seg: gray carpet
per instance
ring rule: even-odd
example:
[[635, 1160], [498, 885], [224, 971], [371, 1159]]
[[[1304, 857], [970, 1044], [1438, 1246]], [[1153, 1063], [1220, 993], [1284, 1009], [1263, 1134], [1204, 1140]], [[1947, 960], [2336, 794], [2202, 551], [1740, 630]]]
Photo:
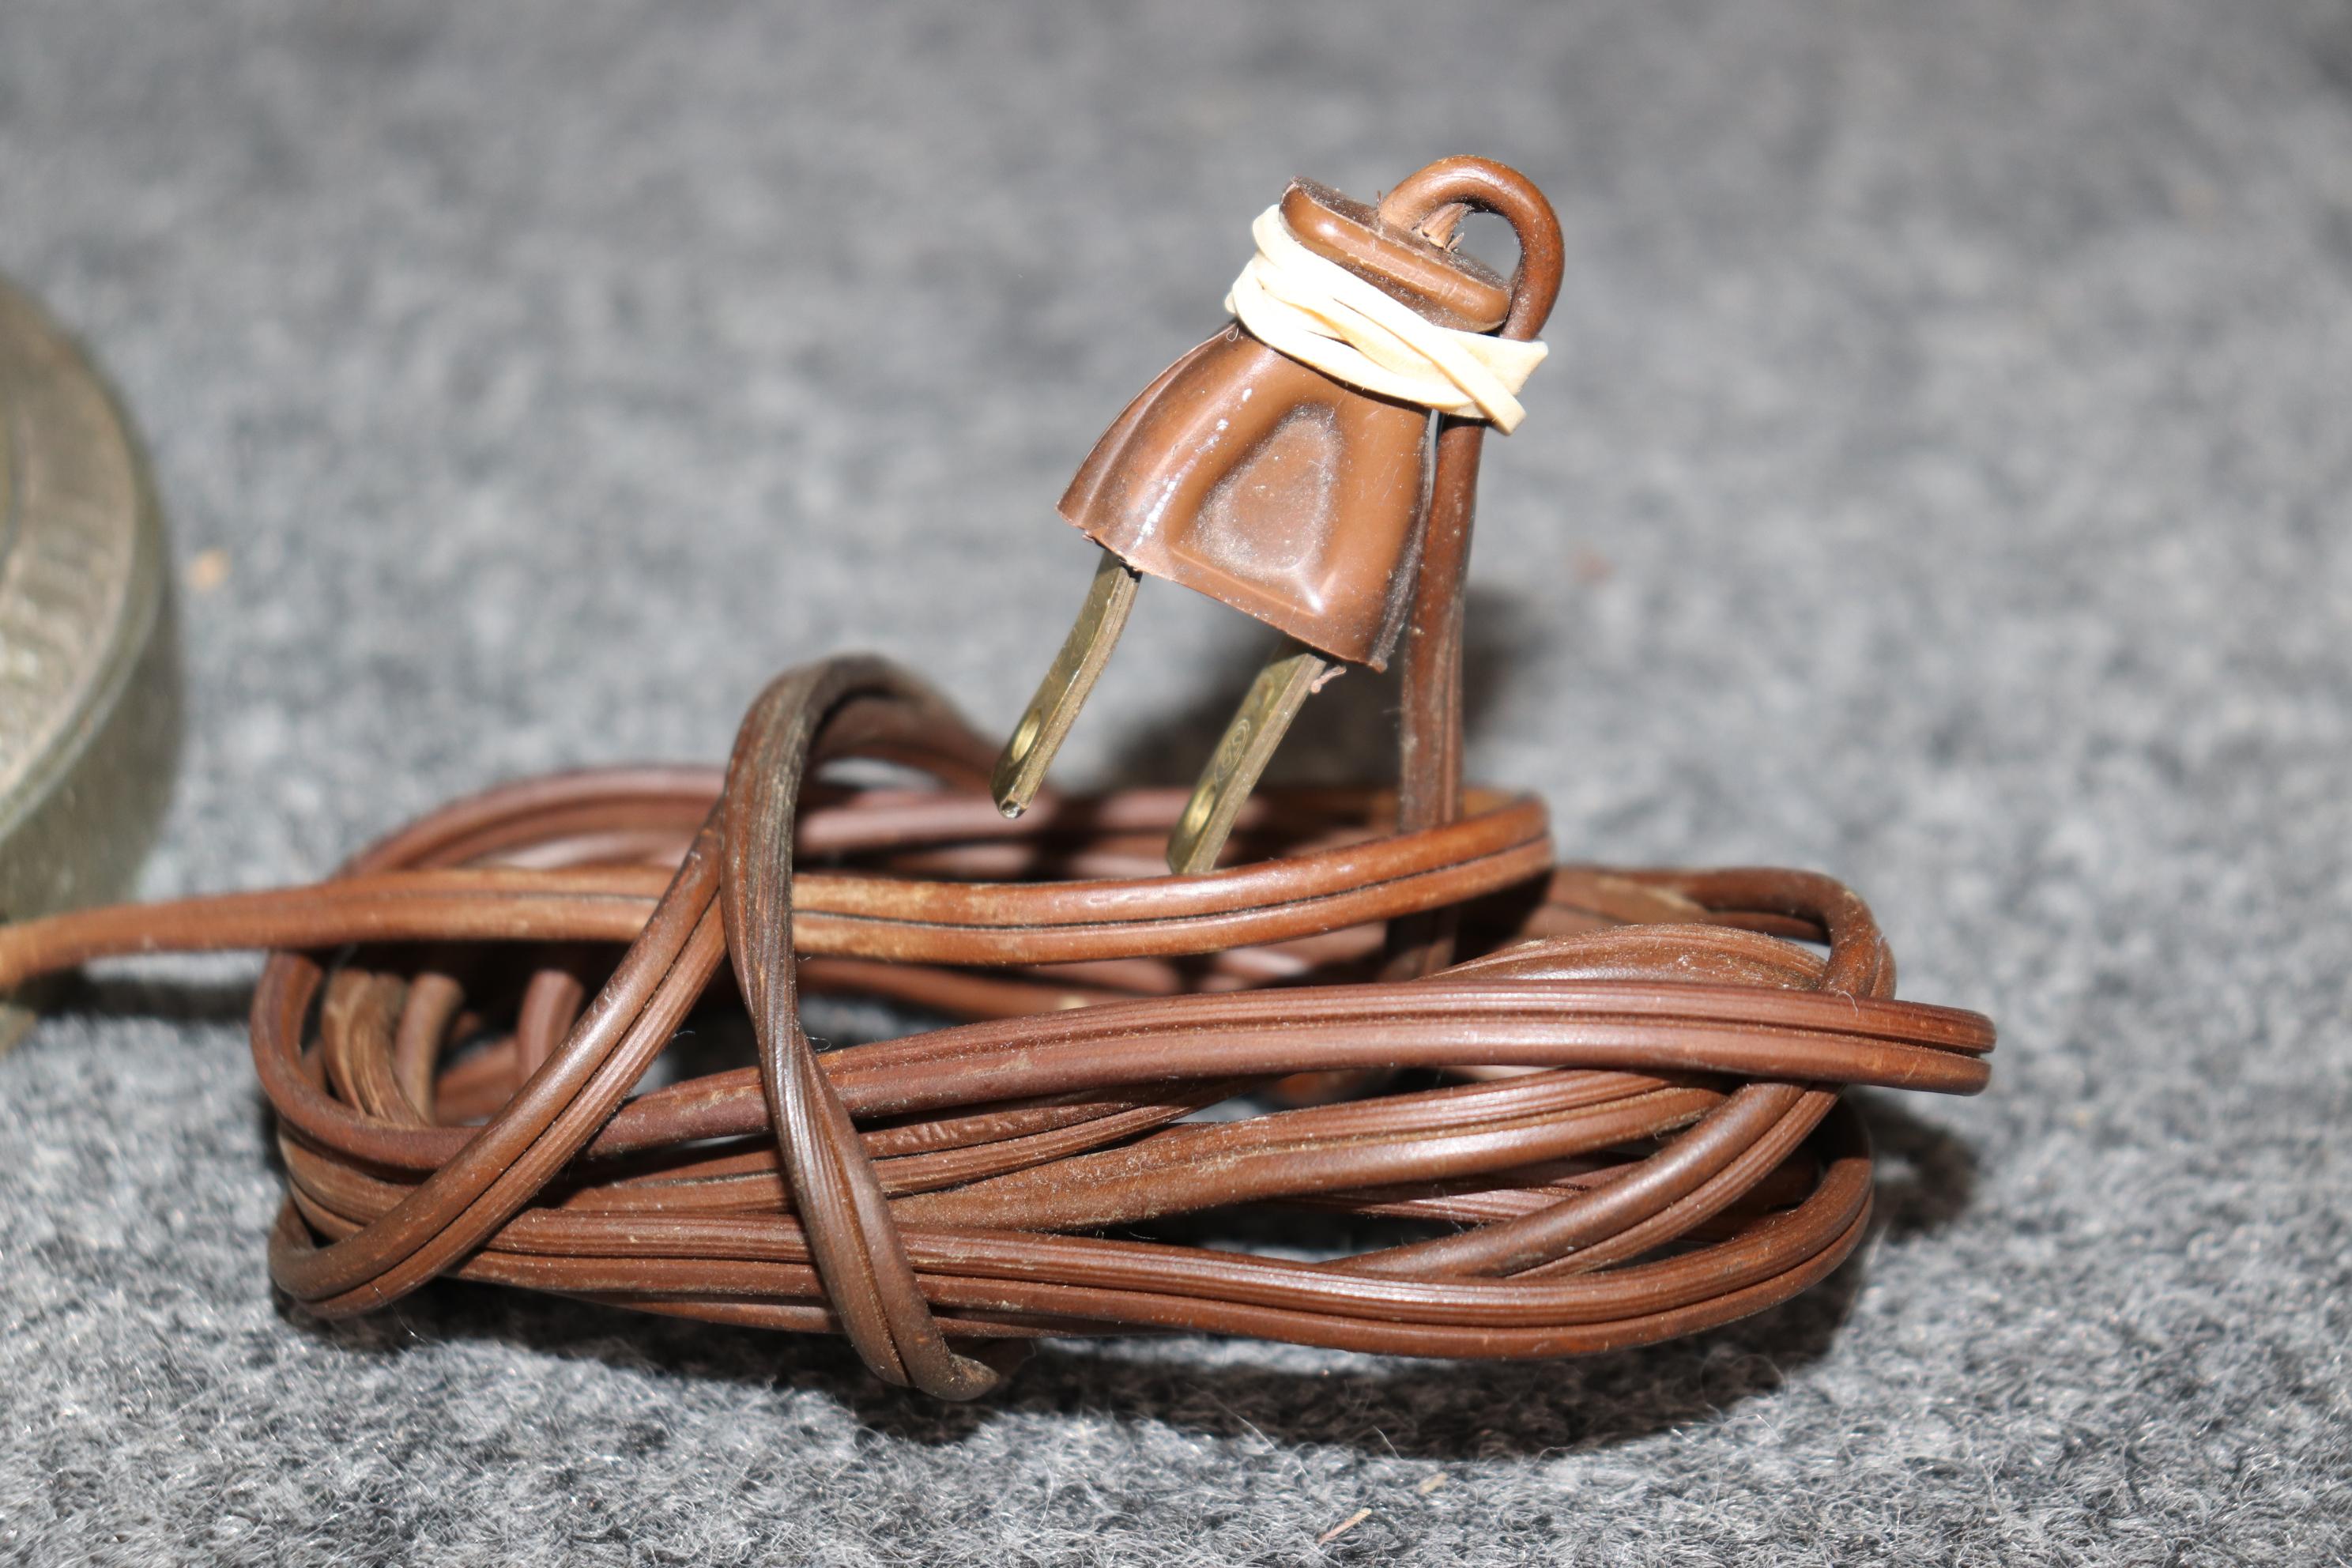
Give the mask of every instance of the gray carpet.
[[[1624, 861], [1793, 863], [1841, 874], [1875, 900], [1916, 996], [1990, 1010], [2004, 1026], [1993, 1090], [1974, 1102], [1869, 1099], [1886, 1164], [1883, 1224], [1861, 1259], [1799, 1304], [1682, 1344], [1584, 1363], [1498, 1370], [1208, 1342], [1050, 1350], [994, 1403], [947, 1409], [877, 1386], [843, 1349], [443, 1285], [373, 1321], [325, 1329], [272, 1300], [262, 1255], [277, 1185], [239, 1021], [247, 960], [104, 967], [0, 1067], [0, 1552], [26, 1562], [2319, 1563], [2352, 1552], [2352, 9], [2338, 0], [2040, 0], [990, 7], [10, 1], [0, 11], [0, 262], [90, 340], [143, 424], [182, 564], [223, 551], [226, 580], [183, 597], [190, 700], [184, 775], [146, 886], [154, 895], [300, 879], [443, 796], [530, 770], [638, 757], [717, 758], [764, 673], [853, 642], [919, 662], [991, 724], [1010, 720], [1085, 582], [1087, 551], [1048, 509], [1097, 431], [1160, 364], [1211, 327], [1252, 216], [1297, 172], [1369, 194], [1438, 153], [1481, 150], [1526, 167], [1559, 203], [1572, 257], [1525, 431], [1490, 447], [1476, 563], [1475, 772], [1547, 793], [1567, 853]], [[1068, 756], [1073, 779], [1186, 777], [1259, 642], [1229, 613], [1155, 590]], [[1344, 773], [1377, 752], [1378, 687], [1351, 676], [1287, 765]]]

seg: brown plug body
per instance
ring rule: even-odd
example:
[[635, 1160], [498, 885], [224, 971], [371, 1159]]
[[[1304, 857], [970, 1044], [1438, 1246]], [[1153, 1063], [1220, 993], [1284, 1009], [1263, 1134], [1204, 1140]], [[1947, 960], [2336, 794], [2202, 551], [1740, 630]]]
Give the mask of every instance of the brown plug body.
[[[1460, 805], [1459, 667], [1462, 589], [1483, 424], [1361, 391], [1276, 350], [1236, 323], [1190, 352], [1156, 379], [1101, 437], [1060, 501], [1061, 515], [1101, 547], [1085, 604], [991, 773], [991, 795], [1008, 817], [1028, 806], [1120, 635], [1143, 574], [1180, 582], [1284, 633], [1234, 711], [1170, 835], [1167, 863], [1181, 876], [1213, 870], [1241, 809], [1302, 705], [1339, 661], [1384, 668], [1410, 623], [1399, 720], [1399, 821], [1409, 829], [1451, 819]], [[1454, 330], [1528, 341], [1540, 327], [1558, 288], [1561, 253], [1557, 218], [1526, 178], [1486, 159], [1444, 159], [1408, 177], [1376, 209], [1308, 181], [1293, 182], [1280, 202], [1282, 222], [1303, 246], [1433, 322]], [[1453, 248], [1460, 219], [1474, 210], [1502, 216], [1520, 240], [1520, 259], [1510, 282]], [[1443, 963], [1444, 934], [1399, 931], [1414, 973]]]
[[[1356, 390], [1266, 347], [1236, 322], [1184, 355], [1149, 386], [1102, 437], [1060, 501], [1063, 517], [1138, 571], [1183, 584], [1243, 611], [1332, 658], [1384, 668], [1405, 618], [1431, 464], [1430, 411]], [[1510, 286], [1483, 265], [1382, 219], [1374, 209], [1311, 182], [1295, 182], [1284, 195], [1283, 216], [1302, 243], [1445, 326], [1485, 331], [1503, 322], [1510, 303]]]

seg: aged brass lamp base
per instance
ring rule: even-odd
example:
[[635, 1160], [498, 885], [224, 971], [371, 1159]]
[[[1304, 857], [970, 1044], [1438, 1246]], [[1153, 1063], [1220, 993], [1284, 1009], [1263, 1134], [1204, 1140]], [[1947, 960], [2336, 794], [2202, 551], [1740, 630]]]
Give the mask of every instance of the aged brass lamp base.
[[[121, 414], [79, 347], [26, 298], [0, 281], [0, 916], [11, 920], [119, 898], [128, 892], [164, 799], [177, 738], [177, 692], [159, 520], [143, 465]], [[0, 998], [0, 1051], [14, 1044], [30, 1019], [24, 997]]]

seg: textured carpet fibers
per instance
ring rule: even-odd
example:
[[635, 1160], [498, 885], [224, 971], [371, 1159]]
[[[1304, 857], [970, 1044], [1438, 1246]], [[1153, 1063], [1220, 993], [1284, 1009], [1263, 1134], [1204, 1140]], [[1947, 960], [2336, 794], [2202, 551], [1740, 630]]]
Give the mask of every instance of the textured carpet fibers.
[[[2337, 0], [1847, 0], [1162, 7], [11, 1], [0, 7], [0, 261], [89, 339], [142, 423], [178, 552], [189, 696], [184, 775], [145, 886], [154, 895], [299, 879], [438, 799], [530, 770], [640, 757], [717, 759], [765, 673], [851, 644], [917, 662], [992, 726], [1013, 716], [1085, 584], [1088, 552], [1049, 508], [1097, 433], [1160, 365], [1212, 327], [1253, 216], [1297, 172], [1367, 195], [1437, 154], [1476, 150], [1524, 166], [1559, 205], [1570, 263], [1523, 432], [1490, 445], [1475, 571], [1473, 771], [1549, 795], [1566, 854], [1634, 862], [1796, 864], [1843, 876], [1875, 901], [1916, 996], [1990, 1010], [2004, 1026], [1992, 1092], [1974, 1102], [1866, 1100], [1886, 1162], [1880, 1227], [1858, 1261], [1800, 1303], [1694, 1342], [1578, 1363], [1466, 1368], [1203, 1342], [1050, 1349], [997, 1401], [950, 1409], [877, 1386], [839, 1344], [679, 1324], [448, 1284], [356, 1324], [320, 1327], [273, 1299], [262, 1258], [278, 1182], [240, 1025], [245, 959], [102, 967], [0, 1066], [0, 1559], [152, 1563], [2332, 1562], [2352, 1544], [2352, 10]], [[1074, 782], [1188, 779], [1264, 639], [1234, 615], [1156, 587], [1067, 755]], [[1317, 700], [1286, 768], [1325, 777], [1374, 765], [1389, 690], [1355, 674]]]

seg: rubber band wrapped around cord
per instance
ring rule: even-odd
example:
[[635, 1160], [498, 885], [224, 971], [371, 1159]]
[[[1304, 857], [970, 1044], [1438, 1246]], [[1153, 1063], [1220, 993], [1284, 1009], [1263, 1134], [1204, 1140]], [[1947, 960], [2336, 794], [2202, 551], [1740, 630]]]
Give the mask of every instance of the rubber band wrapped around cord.
[[1336, 263], [1311, 251], [1291, 233], [1276, 204], [1259, 215], [1251, 227], [1258, 249], [1230, 288], [1225, 305], [1252, 334], [1277, 351], [1360, 389], [1456, 416], [1483, 417], [1507, 435], [1517, 427], [1526, 412], [1516, 395], [1549, 350], [1541, 341], [1520, 341], [1442, 326]]

